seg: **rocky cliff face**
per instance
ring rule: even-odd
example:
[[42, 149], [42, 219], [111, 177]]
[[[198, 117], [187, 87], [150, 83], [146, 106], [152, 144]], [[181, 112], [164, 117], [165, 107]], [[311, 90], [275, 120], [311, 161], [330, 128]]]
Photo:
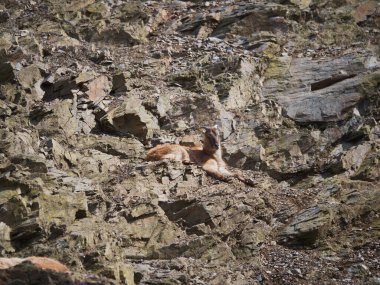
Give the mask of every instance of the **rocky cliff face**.
[[[380, 7], [378, 1], [365, 0], [191, 1], [44, 0], [2, 0], [0, 7], [0, 255], [10, 257], [35, 255], [56, 258], [71, 268], [72, 274], [45, 272], [26, 264], [0, 272], [0, 282], [66, 284], [380, 284], [380, 278], [380, 124]], [[216, 124], [221, 127], [225, 160], [257, 183], [253, 188], [239, 182], [225, 183], [209, 177], [198, 167], [177, 162], [144, 162], [146, 149], [161, 143], [195, 144], [201, 139], [201, 126]]]

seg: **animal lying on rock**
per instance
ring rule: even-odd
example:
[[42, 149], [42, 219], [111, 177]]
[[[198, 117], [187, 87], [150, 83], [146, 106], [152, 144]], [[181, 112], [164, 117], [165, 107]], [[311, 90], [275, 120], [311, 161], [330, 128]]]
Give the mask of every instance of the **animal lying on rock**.
[[52, 270], [58, 272], [68, 272], [69, 270], [66, 266], [57, 261], [53, 259], [44, 257], [30, 256], [31, 257], [23, 258], [19, 258], [15, 257], [11, 258], [0, 258], [0, 269], [6, 269], [17, 265], [21, 263], [26, 261], [30, 262], [39, 268], [44, 269]]
[[251, 186], [254, 184], [252, 180], [244, 178], [239, 172], [232, 172], [227, 169], [227, 165], [222, 158], [222, 154], [218, 127], [216, 125], [213, 127], [205, 127], [204, 138], [203, 145], [197, 145], [189, 147], [173, 144], [165, 144], [159, 145], [149, 150], [146, 156], [146, 160], [150, 161], [171, 160], [181, 161], [185, 164], [189, 164], [193, 163], [199, 166], [210, 175], [220, 180], [228, 182], [235, 178]]

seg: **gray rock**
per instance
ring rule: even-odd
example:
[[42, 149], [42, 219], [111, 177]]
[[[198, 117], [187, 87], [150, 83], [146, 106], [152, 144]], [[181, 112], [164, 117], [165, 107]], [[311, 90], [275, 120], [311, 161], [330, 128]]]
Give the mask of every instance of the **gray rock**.
[[233, 255], [230, 249], [226, 244], [211, 236], [205, 236], [201, 237], [195, 238], [189, 241], [171, 245], [167, 247], [163, 247], [159, 249], [155, 252], [153, 256], [157, 258], [164, 259], [170, 259], [182, 256], [186, 257], [190, 257], [207, 260], [213, 261], [220, 260], [218, 261], [233, 259]]
[[285, 229], [283, 235], [284, 237], [283, 242], [290, 244], [295, 243], [302, 246], [308, 246], [313, 245], [321, 238], [326, 234], [329, 229], [334, 218], [334, 213], [332, 209], [327, 208], [324, 206], [315, 206], [301, 211]]
[[[4, 185], [0, 197], [0, 207], [2, 212], [2, 216], [0, 222], [4, 223], [8, 226], [12, 228], [19, 224], [27, 218], [28, 214], [28, 210], [24, 199], [20, 196], [18, 191], [13, 190], [9, 184], [8, 186]], [[3, 228], [5, 230], [7, 229]]]
[[54, 195], [44, 194], [40, 195], [36, 201], [36, 205], [39, 210], [39, 218], [38, 220], [40, 224], [45, 230], [49, 230], [53, 223], [56, 226], [64, 225], [66, 227], [70, 225], [79, 219], [86, 217], [88, 209], [87, 203], [87, 199], [85, 193], [81, 192], [75, 193], [62, 193]]
[[126, 134], [133, 135], [141, 139], [152, 138], [154, 131], [158, 131], [159, 127], [157, 123], [157, 119], [142, 106], [142, 102], [136, 98], [130, 98], [120, 105], [120, 106], [108, 111], [108, 113], [100, 119], [101, 124], [104, 129], [111, 132], [115, 132], [119, 134], [128, 135]]
[[0, 100], [0, 117], [9, 117], [12, 113], [11, 109], [8, 106], [4, 101]]
[[259, 97], [258, 86], [260, 85], [258, 75], [257, 77], [258, 69], [258, 62], [252, 58], [236, 57], [231, 58], [225, 58], [215, 63], [211, 63], [203, 69], [204, 70], [206, 81], [214, 81], [215, 88], [220, 101], [227, 110], [231, 110], [246, 107], [249, 103], [258, 101]]
[[12, 156], [11, 158], [11, 162], [18, 165], [27, 170], [33, 173], [47, 173], [47, 166], [45, 161], [42, 157], [34, 155], [34, 156], [30, 155], [18, 154], [20, 155]]
[[0, 63], [0, 82], [1, 84], [8, 83], [8, 82], [13, 83], [15, 79], [15, 75], [13, 66], [9, 63]]
[[105, 76], [100, 76], [89, 82], [84, 84], [85, 93], [87, 96], [89, 101], [93, 103], [95, 106], [108, 95], [111, 90], [110, 84], [107, 77]]
[[26, 130], [14, 131], [7, 129], [2, 129], [0, 132], [1, 141], [0, 142], [0, 151], [8, 156], [16, 156], [21, 153], [25, 155], [35, 155], [39, 144], [39, 139], [36, 133]]
[[[380, 207], [378, 204], [380, 198], [378, 185], [360, 181], [355, 182], [347, 181], [342, 181], [338, 190], [334, 190], [333, 199], [330, 194], [320, 193], [319, 197], [322, 201], [306, 209], [300, 211], [284, 229], [280, 235], [280, 241], [290, 246], [307, 247], [313, 247], [323, 242], [327, 235], [340, 231], [339, 225], [338, 221], [344, 221], [347, 223], [361, 216], [370, 209], [376, 211]], [[329, 187], [326, 192], [331, 192]], [[326, 196], [332, 198], [326, 200]]]
[[342, 163], [343, 169], [347, 170], [350, 175], [351, 175], [357, 171], [360, 167], [366, 156], [371, 149], [371, 145], [366, 143], [359, 145], [347, 151], [342, 158]]
[[367, 154], [368, 155], [364, 158], [362, 157], [358, 158], [363, 161], [362, 162], [359, 169], [357, 169], [355, 173], [351, 174], [352, 179], [358, 179], [367, 181], [371, 181], [375, 182], [380, 180], [380, 152], [378, 152], [374, 151]]
[[187, 18], [183, 20], [182, 24], [178, 27], [178, 31], [183, 32], [191, 32], [198, 38], [203, 39], [208, 37], [213, 31], [217, 26], [220, 20], [220, 13], [214, 13], [208, 14], [202, 13], [197, 15], [192, 19], [188, 17]]
[[272, 61], [269, 66], [265, 74], [266, 79], [263, 90], [263, 96], [266, 98], [276, 98], [284, 110], [285, 115], [300, 123], [337, 121], [342, 119], [347, 110], [355, 106], [359, 101], [365, 97], [362, 86], [368, 79], [374, 77], [369, 74], [380, 67], [379, 64], [368, 66], [367, 64], [374, 56], [367, 52], [365, 53], [350, 53], [337, 58], [331, 58], [316, 60], [309, 58], [300, 58], [282, 57]]
[[356, 146], [347, 143], [345, 144], [340, 144], [335, 147], [331, 152], [327, 160], [326, 168], [332, 170], [336, 173], [344, 172], [345, 170], [348, 175], [353, 175], [360, 167], [366, 156], [370, 151], [372, 147], [369, 143], [366, 143]]
[[[228, 92], [227, 98], [223, 98], [221, 101], [227, 110], [242, 108], [246, 106], [251, 102], [255, 102], [259, 100], [259, 97], [257, 93], [257, 89], [259, 85], [259, 77], [254, 75], [257, 73], [257, 64], [254, 60], [250, 59], [241, 59], [239, 62], [239, 66], [237, 72], [239, 75], [237, 79], [230, 83], [231, 84], [230, 88]], [[224, 97], [224, 96], [221, 92], [219, 96]]]
[[38, 40], [32, 35], [29, 34], [29, 31], [27, 31], [27, 34], [19, 36], [16, 40], [19, 46], [21, 47], [25, 54], [31, 54], [35, 55], [37, 59], [41, 58], [43, 55], [43, 51], [42, 46]]
[[79, 139], [78, 144], [82, 149], [87, 148], [92, 148], [105, 153], [122, 158], [131, 158], [129, 159], [137, 158], [141, 158], [145, 150], [143, 144], [139, 141], [135, 139], [121, 138], [117, 138], [105, 135], [99, 136], [91, 135], [83, 136]]
[[256, 255], [259, 250], [261, 246], [265, 241], [267, 237], [271, 230], [270, 226], [261, 221], [257, 223], [247, 224], [245, 228], [241, 231], [238, 245], [233, 248], [234, 255], [240, 258], [245, 258]]
[[260, 145], [250, 145], [247, 141], [243, 146], [239, 145], [225, 144], [226, 151], [226, 155], [225, 157], [229, 164], [234, 167], [245, 169], [254, 169], [257, 164], [265, 160], [265, 149]]
[[29, 90], [36, 101], [38, 101], [42, 99], [44, 95], [45, 92], [41, 89], [41, 85], [44, 79], [40, 68], [36, 65], [31, 65], [29, 66], [24, 68], [19, 71], [17, 75], [18, 81], [24, 89], [25, 89]]
[[208, 225], [212, 227], [216, 227], [213, 223], [209, 211], [208, 213], [207, 205], [203, 205], [194, 201], [177, 200], [172, 202], [168, 201], [163, 201], [159, 203], [160, 207], [164, 210], [169, 219], [170, 220], [179, 223], [182, 227], [186, 228], [190, 228], [194, 226], [199, 224], [203, 224]]
[[[12, 45], [12, 35], [9, 33], [0, 33], [0, 54], [3, 53], [5, 55], [7, 51]], [[1, 59], [0, 62], [2, 61]]]
[[75, 113], [76, 111], [74, 103], [73, 105], [73, 100], [68, 99], [66, 100], [58, 100], [56, 99], [46, 106], [48, 106], [46, 110], [43, 110], [34, 116], [32, 121], [36, 128], [40, 133], [42, 135], [47, 136], [51, 136], [55, 135], [60, 134], [67, 138], [71, 137], [79, 131], [78, 119]]
[[79, 89], [75, 81], [70, 79], [60, 79], [52, 84], [47, 81], [45, 81], [45, 83], [42, 88], [45, 92], [44, 98], [42, 98], [46, 101], [51, 101], [58, 98], [59, 99], [63, 100], [64, 99], [71, 99], [75, 96], [73, 94], [73, 90], [77, 90]]
[[355, 264], [349, 267], [348, 269], [349, 273], [355, 276], [362, 276], [371, 275], [370, 269], [365, 264], [361, 263], [357, 264]]
[[3, 222], [0, 222], [0, 244], [0, 252], [3, 256], [6, 253], [14, 252], [14, 249], [11, 244], [11, 239], [10, 237], [11, 229], [8, 225]]
[[99, 34], [99, 35], [94, 37], [93, 40], [97, 40], [112, 43], [118, 43], [130, 45], [132, 46], [138, 44], [142, 44], [147, 42], [147, 37], [149, 34], [149, 30], [147, 26], [142, 22], [138, 22], [131, 24], [126, 24], [118, 26], [113, 28], [107, 29]]
[[112, 87], [112, 92], [114, 92], [116, 94], [121, 94], [126, 93], [126, 92], [131, 90], [132, 88], [130, 85], [129, 80], [131, 76], [132, 75], [128, 72], [122, 72], [124, 73], [117, 74], [113, 76]]
[[10, 17], [10, 15], [8, 11], [4, 10], [3, 10], [1, 11], [0, 12], [0, 23], [4, 23], [7, 22]]
[[42, 232], [43, 230], [37, 218], [31, 218], [25, 219], [25, 218], [22, 220], [18, 220], [19, 223], [13, 227], [12, 226], [11, 238], [13, 245], [14, 246], [16, 250], [18, 250], [25, 246], [25, 242], [28, 241], [33, 241], [39, 240], [44, 237]]

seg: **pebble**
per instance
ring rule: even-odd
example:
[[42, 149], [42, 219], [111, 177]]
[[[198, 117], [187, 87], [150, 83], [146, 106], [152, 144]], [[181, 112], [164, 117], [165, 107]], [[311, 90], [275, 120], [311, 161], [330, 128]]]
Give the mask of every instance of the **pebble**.
[[223, 40], [216, 37], [209, 37], [208, 39], [210, 42], [217, 43], [223, 42]]
[[293, 274], [296, 274], [301, 276], [302, 274], [301, 270], [302, 269], [296, 268], [291, 270]]

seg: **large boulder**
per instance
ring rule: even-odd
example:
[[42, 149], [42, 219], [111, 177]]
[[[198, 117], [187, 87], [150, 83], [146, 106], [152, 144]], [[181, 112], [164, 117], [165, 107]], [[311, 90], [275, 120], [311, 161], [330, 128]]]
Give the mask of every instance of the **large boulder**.
[[17, 41], [18, 45], [22, 48], [22, 51], [26, 54], [31, 55], [38, 59], [42, 58], [43, 54], [43, 49], [41, 43], [37, 40], [35, 36], [30, 33], [31, 32], [27, 30], [26, 29], [25, 34], [21, 34], [18, 38], [17, 36]]
[[0, 222], [0, 252], [2, 255], [2, 257], [5, 253], [9, 253], [14, 251], [13, 246], [12, 248], [10, 233], [11, 233], [11, 229], [6, 223], [2, 222]]
[[193, 67], [189, 70], [179, 72], [171, 76], [171, 81], [177, 85], [179, 85], [183, 88], [188, 90], [209, 93], [216, 93], [223, 106], [227, 110], [240, 109], [246, 107], [249, 103], [258, 101], [260, 97], [259, 90], [259, 77], [257, 74], [260, 66], [258, 61], [250, 57], [237, 56], [235, 57], [218, 58], [210, 60], [201, 68], [197, 68]]
[[82, 83], [83, 86], [82, 89], [85, 93], [87, 98], [90, 102], [96, 106], [101, 101], [108, 95], [111, 90], [110, 83], [107, 77], [103, 75], [92, 79], [93, 75], [90, 71], [90, 73], [81, 73], [76, 80], [76, 84]]
[[48, 136], [61, 135], [65, 136], [66, 138], [70, 138], [79, 131], [78, 119], [77, 119], [75, 106], [72, 100], [69, 99], [65, 100], [60, 100], [56, 99], [49, 104], [37, 106], [30, 115], [32, 124], [34, 124], [36, 128], [40, 133], [42, 135]]
[[359, 157], [359, 160], [361, 163], [358, 169], [358, 164], [354, 166], [356, 166], [353, 170], [356, 172], [352, 173], [351, 174], [352, 178], [362, 180], [375, 182], [380, 180], [380, 152], [378, 151], [373, 151], [368, 153], [366, 157]]
[[100, 136], [92, 135], [88, 135], [86, 136], [81, 136], [78, 141], [78, 145], [83, 149], [87, 148], [91, 148], [120, 158], [127, 158], [132, 159], [137, 158], [141, 158], [145, 150], [143, 144], [139, 141], [135, 139], [124, 138], [120, 138], [104, 135]]
[[39, 212], [39, 219], [41, 226], [46, 230], [44, 231], [48, 231], [53, 227], [62, 226], [66, 227], [78, 220], [86, 217], [87, 211], [87, 199], [85, 193], [63, 193], [58, 195], [41, 194], [35, 202], [35, 206], [36, 206]]
[[[235, 58], [232, 60], [225, 60], [211, 65], [207, 68], [207, 72], [215, 82], [216, 89], [220, 100], [227, 110], [236, 109], [240, 109], [246, 107], [249, 103], [258, 101], [259, 97], [259, 93], [258, 89], [259, 83], [259, 77], [257, 76], [258, 70], [258, 63], [252, 58]], [[230, 73], [234, 74], [232, 77]]]
[[134, 98], [128, 98], [119, 106], [111, 110], [99, 120], [103, 128], [107, 131], [123, 135], [131, 135], [135, 136], [140, 139], [152, 138], [154, 131], [158, 130], [159, 128], [156, 118], [143, 107], [141, 100]]
[[342, 180], [340, 184], [327, 186], [319, 195], [319, 202], [304, 209], [298, 212], [284, 229], [280, 235], [281, 242], [290, 246], [303, 247], [314, 247], [322, 244], [325, 239], [341, 230], [341, 227], [349, 226], [353, 220], [363, 219], [372, 212], [379, 212], [380, 202], [380, 189], [378, 184], [360, 181], [346, 181]]
[[17, 75], [18, 79], [18, 81], [25, 90], [29, 91], [32, 95], [33, 99], [37, 101], [41, 100], [43, 97], [45, 92], [41, 89], [41, 85], [44, 79], [41, 69], [38, 65], [34, 64], [29, 66], [28, 66], [20, 70]]
[[12, 64], [8, 62], [4, 62], [6, 63], [0, 63], [0, 83], [2, 84], [9, 83], [7, 82], [13, 83], [15, 80], [15, 75], [14, 68]]
[[362, 85], [374, 76], [370, 75], [380, 68], [380, 62], [374, 55], [369, 52], [359, 52], [357, 51], [334, 58], [313, 59], [308, 57], [294, 58], [290, 56], [285, 56], [277, 58], [271, 61], [265, 73], [266, 80], [264, 84], [263, 95], [266, 98], [275, 98], [283, 108], [284, 114], [294, 120], [301, 123], [320, 122], [328, 122], [341, 120], [349, 109], [352, 108], [367, 95]]
[[0, 145], [0, 151], [10, 157], [19, 155], [21, 152], [25, 155], [31, 155], [35, 154], [38, 148], [39, 142], [38, 133], [24, 129], [16, 130], [5, 128], [0, 131], [0, 139], [1, 137]]

